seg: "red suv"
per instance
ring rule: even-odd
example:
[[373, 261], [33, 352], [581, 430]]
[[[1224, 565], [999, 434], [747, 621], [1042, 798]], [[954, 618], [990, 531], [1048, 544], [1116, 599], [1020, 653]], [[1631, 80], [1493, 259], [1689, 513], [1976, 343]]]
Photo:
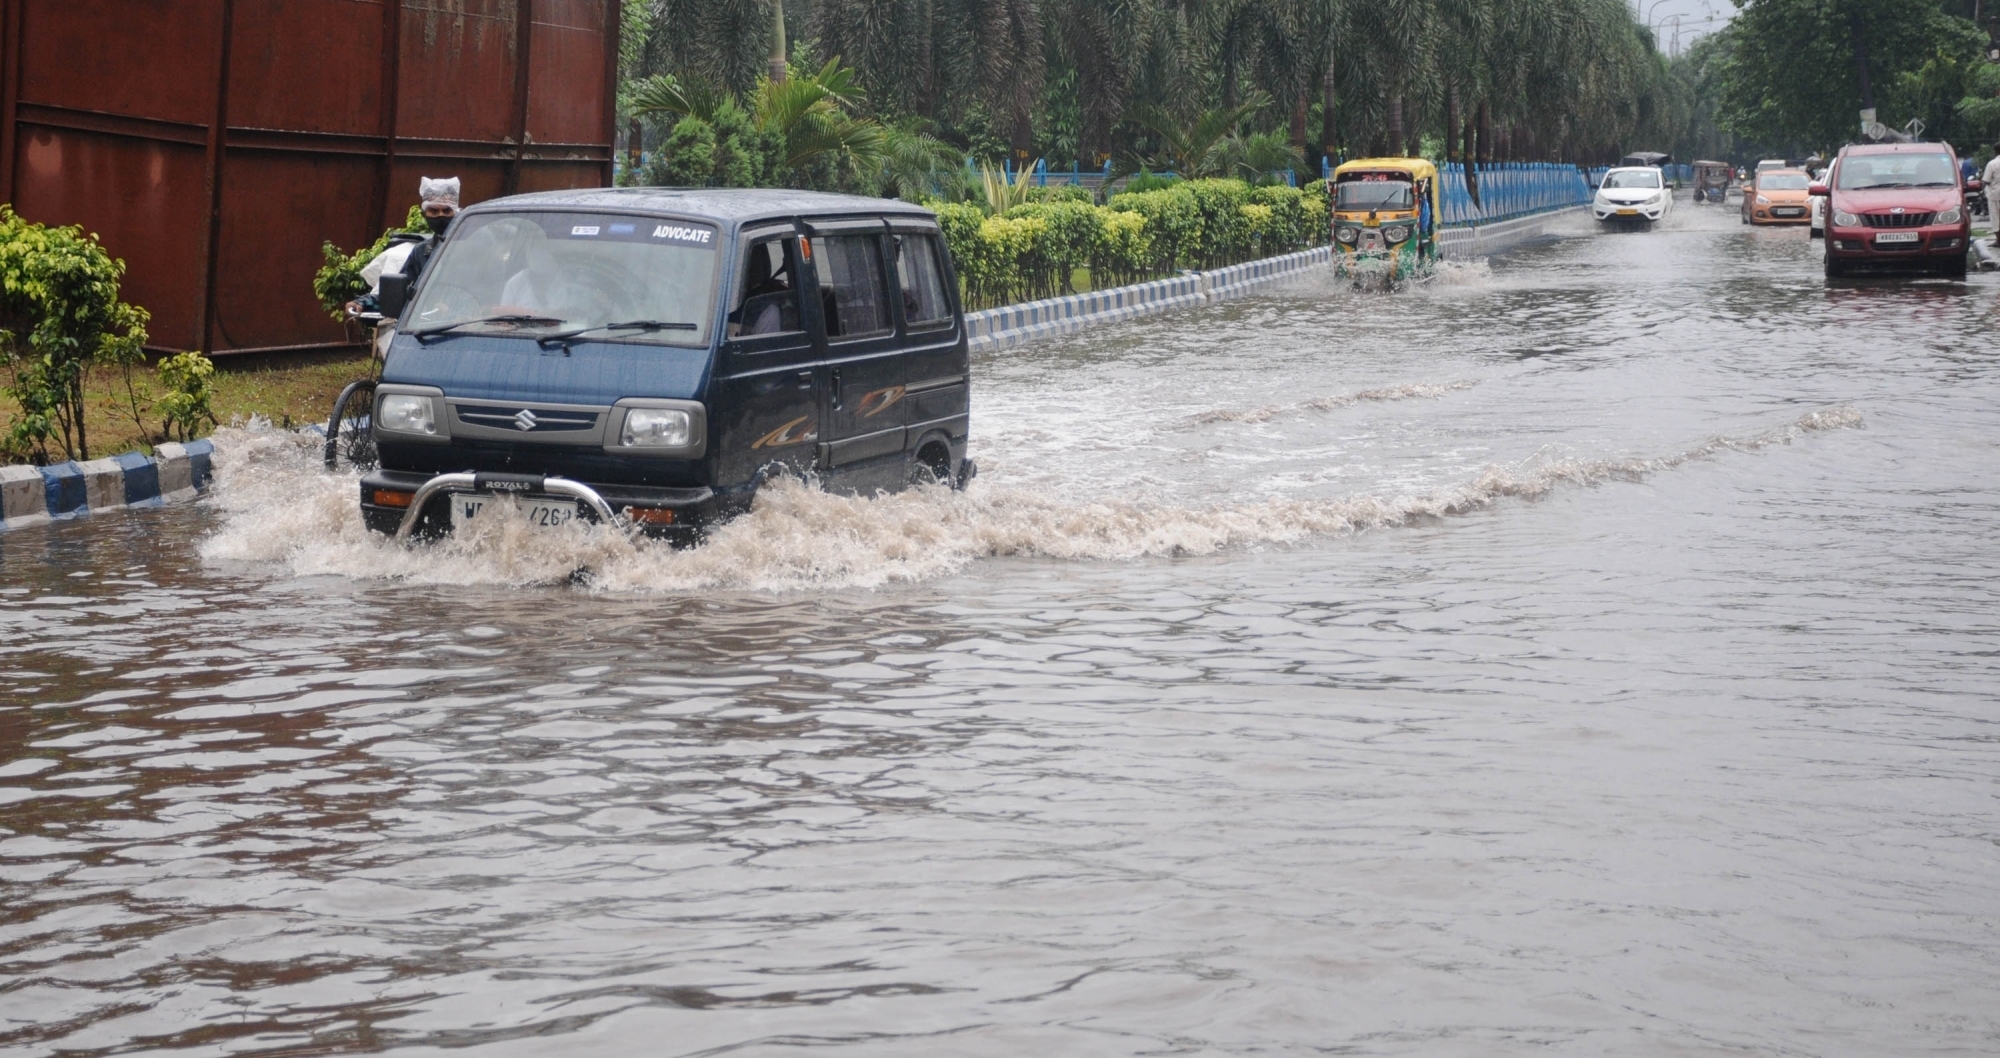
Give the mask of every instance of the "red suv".
[[1966, 274], [1970, 234], [1969, 211], [1963, 198], [1969, 188], [1961, 182], [1959, 161], [1949, 145], [1938, 143], [1848, 145], [1842, 149], [1821, 183], [1812, 184], [1811, 195], [1825, 195], [1825, 273], [1830, 279], [1863, 270], [1909, 270], [1960, 278]]

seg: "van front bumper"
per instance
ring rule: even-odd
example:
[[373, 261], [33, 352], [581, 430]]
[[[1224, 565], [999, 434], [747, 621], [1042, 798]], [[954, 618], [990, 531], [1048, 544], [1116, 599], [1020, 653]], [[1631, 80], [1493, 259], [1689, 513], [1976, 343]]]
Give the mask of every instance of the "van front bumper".
[[369, 530], [399, 537], [443, 535], [451, 530], [450, 496], [461, 494], [511, 495], [527, 499], [561, 499], [577, 503], [580, 516], [592, 521], [624, 520], [651, 535], [674, 537], [691, 536], [717, 517], [719, 504], [716, 492], [706, 487], [655, 487], [585, 483], [554, 476], [470, 472], [443, 474], [378, 469], [364, 476], [360, 483], [360, 504], [364, 522]]

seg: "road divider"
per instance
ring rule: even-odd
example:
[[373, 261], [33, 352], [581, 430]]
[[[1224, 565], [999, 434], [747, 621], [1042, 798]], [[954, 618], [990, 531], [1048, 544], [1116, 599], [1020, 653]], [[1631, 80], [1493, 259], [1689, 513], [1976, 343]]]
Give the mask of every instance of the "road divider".
[[160, 505], [168, 501], [192, 497], [208, 487], [212, 472], [213, 443], [205, 439], [191, 442], [159, 444], [152, 456], [134, 452], [91, 461], [62, 463], [44, 467], [24, 466], [0, 467], [0, 528], [12, 528], [75, 517], [97, 510]]

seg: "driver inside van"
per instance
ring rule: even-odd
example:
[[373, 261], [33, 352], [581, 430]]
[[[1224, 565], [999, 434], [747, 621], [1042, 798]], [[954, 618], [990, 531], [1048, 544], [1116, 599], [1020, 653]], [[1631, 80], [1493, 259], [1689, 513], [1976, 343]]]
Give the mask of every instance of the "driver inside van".
[[753, 245], [747, 266], [743, 300], [729, 316], [730, 333], [734, 336], [766, 335], [797, 329], [796, 323], [787, 324], [786, 308], [796, 312], [796, 301], [791, 296], [790, 269], [784, 243], [779, 240], [769, 240]]
[[563, 272], [549, 248], [544, 245], [531, 245], [526, 251], [526, 265], [507, 280], [502, 292], [502, 302], [511, 310], [547, 315], [565, 319], [578, 315], [575, 285]]

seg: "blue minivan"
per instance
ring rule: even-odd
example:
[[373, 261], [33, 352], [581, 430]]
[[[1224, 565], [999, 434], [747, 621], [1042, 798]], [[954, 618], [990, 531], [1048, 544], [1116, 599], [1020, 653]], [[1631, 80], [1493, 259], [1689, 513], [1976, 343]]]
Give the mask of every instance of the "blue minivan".
[[657, 535], [684, 538], [749, 507], [758, 486], [776, 474], [803, 474], [842, 491], [896, 490], [925, 479], [961, 486], [976, 470], [967, 458], [969, 373], [967, 336], [950, 259], [931, 211], [892, 200], [781, 190], [625, 188], [525, 194], [481, 203], [462, 212], [412, 290], [399, 276], [384, 277], [383, 309], [397, 321], [374, 398], [370, 427], [379, 464], [361, 479], [361, 509], [370, 529], [401, 536], [441, 534], [506, 505], [541, 526], [622, 518]]

